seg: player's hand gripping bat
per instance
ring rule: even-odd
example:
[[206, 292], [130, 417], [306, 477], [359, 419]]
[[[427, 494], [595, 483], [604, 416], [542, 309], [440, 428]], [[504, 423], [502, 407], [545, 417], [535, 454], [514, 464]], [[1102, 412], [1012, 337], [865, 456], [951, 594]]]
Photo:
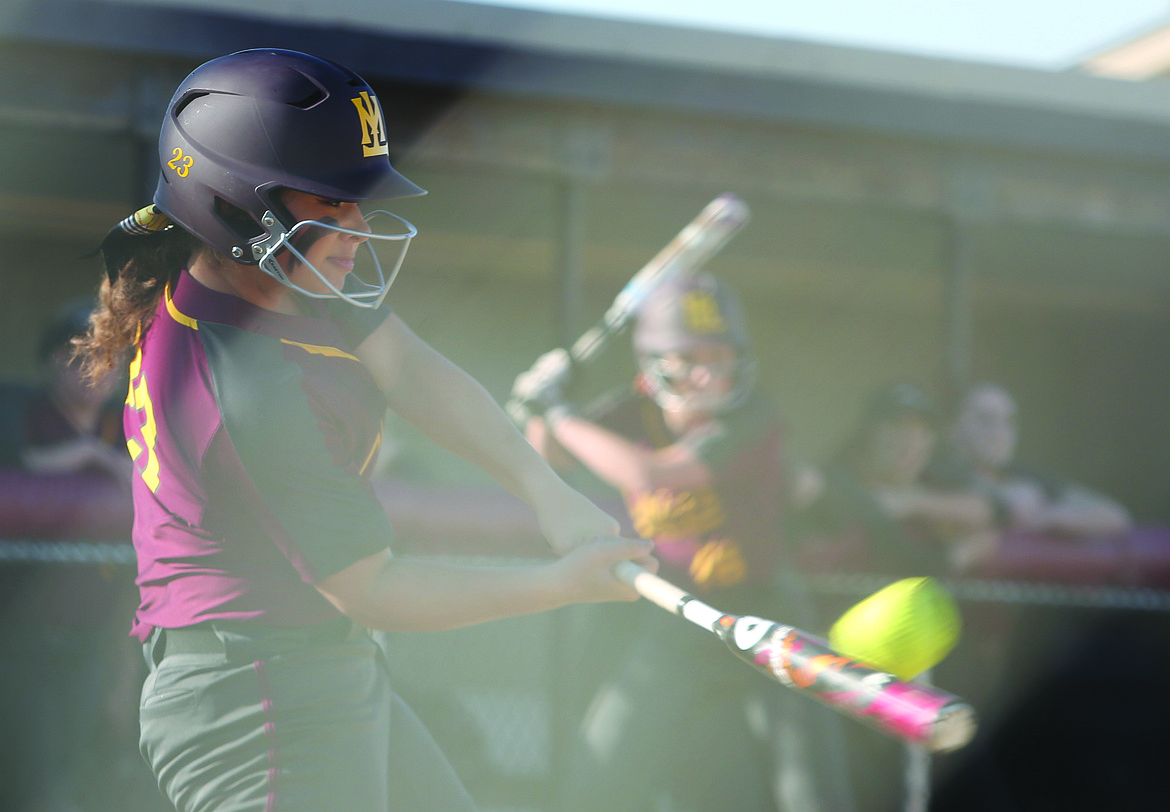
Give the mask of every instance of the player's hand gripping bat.
[[976, 723], [973, 709], [957, 697], [932, 686], [906, 681], [833, 651], [825, 641], [793, 627], [756, 617], [731, 615], [716, 610], [663, 579], [627, 560], [615, 565], [615, 574], [653, 603], [717, 635], [740, 658], [770, 678], [900, 740], [934, 752], [952, 751], [968, 743], [974, 734]]
[[[666, 280], [700, 270], [748, 221], [751, 215], [748, 207], [737, 195], [725, 193], [714, 199], [660, 251], [627, 282], [598, 322], [579, 337], [568, 350], [570, 361], [574, 365], [586, 362], [627, 326], [648, 294]], [[505, 404], [506, 411], [518, 423], [523, 424], [529, 416], [528, 410], [523, 402], [514, 397]]]

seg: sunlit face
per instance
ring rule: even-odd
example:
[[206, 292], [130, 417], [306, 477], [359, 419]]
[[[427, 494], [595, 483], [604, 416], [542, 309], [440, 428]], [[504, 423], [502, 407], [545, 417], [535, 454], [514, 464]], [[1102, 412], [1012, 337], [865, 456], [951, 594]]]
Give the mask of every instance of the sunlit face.
[[955, 428], [955, 440], [962, 451], [980, 468], [998, 469], [1008, 464], [1014, 456], [1018, 440], [1017, 409], [1014, 399], [1003, 389], [995, 385], [985, 384], [973, 388], [968, 394], [957, 417]]
[[[342, 289], [346, 276], [354, 270], [356, 253], [366, 238], [319, 228], [310, 228], [292, 241], [309, 262], [337, 287]], [[369, 232], [369, 227], [357, 204], [324, 198], [293, 190], [283, 192], [282, 201], [297, 221], [322, 221], [358, 231]], [[327, 294], [330, 290], [315, 274], [288, 251], [284, 251], [280, 261], [292, 282], [311, 292]]]
[[680, 393], [696, 391], [703, 392], [728, 392], [732, 386], [738, 357], [737, 349], [727, 344], [711, 344], [698, 346], [686, 352], [665, 354], [658, 360], [658, 368]]
[[883, 420], [877, 424], [872, 434], [869, 449], [869, 471], [876, 478], [889, 485], [908, 485], [916, 481], [933, 454], [936, 437], [933, 427], [917, 413], [906, 412]]

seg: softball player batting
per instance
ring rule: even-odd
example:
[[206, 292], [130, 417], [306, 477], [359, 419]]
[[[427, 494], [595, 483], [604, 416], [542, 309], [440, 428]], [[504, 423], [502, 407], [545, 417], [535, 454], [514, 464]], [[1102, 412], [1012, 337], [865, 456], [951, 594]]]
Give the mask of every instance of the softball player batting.
[[[150, 670], [140, 699], [141, 748], [165, 794], [180, 812], [352, 812], [472, 809], [471, 799], [430, 737], [389, 685], [385, 664], [366, 630], [440, 630], [582, 601], [633, 600], [637, 594], [611, 575], [614, 562], [633, 558], [655, 567], [648, 542], [617, 538], [617, 522], [560, 480], [480, 386], [418, 338], [382, 302], [415, 229], [396, 215], [363, 209], [365, 202], [424, 193], [390, 166], [380, 101], [364, 79], [334, 63], [287, 50], [251, 50], [215, 59], [196, 69], [175, 91], [159, 136], [160, 177], [153, 203], [114, 228], [102, 245], [106, 268], [98, 309], [79, 351], [94, 375], [133, 356], [124, 425], [136, 467], [134, 541], [141, 599], [131, 631], [142, 642]], [[388, 405], [530, 502], [551, 545], [563, 555], [545, 566], [481, 570], [393, 558], [388, 549], [392, 528], [366, 482]], [[397, 247], [394, 261], [383, 270], [371, 245]]]
[[[535, 414], [525, 426], [531, 442], [558, 465], [577, 461], [622, 493], [635, 530], [654, 540], [665, 577], [728, 611], [807, 620], [797, 584], [783, 575], [788, 565], [782, 530], [786, 507], [793, 503], [794, 471], [787, 461], [784, 427], [766, 396], [756, 387], [756, 365], [741, 304], [729, 287], [710, 273], [674, 277], [653, 291], [638, 309], [632, 340], [640, 371], [634, 385], [598, 413], [582, 414], [563, 399], [573, 369], [564, 350], [549, 352], [514, 382], [513, 398]], [[836, 721], [784, 693], [729, 658], [709, 636], [648, 604], [638, 607], [632, 639], [592, 698], [563, 787], [561, 811], [670, 809], [783, 810], [849, 809], [844, 797], [829, 798], [841, 782], [809, 780], [818, 773], [826, 775], [820, 735]], [[598, 640], [611, 640], [616, 630], [601, 628]], [[624, 616], [616, 625], [629, 627], [632, 621]]]

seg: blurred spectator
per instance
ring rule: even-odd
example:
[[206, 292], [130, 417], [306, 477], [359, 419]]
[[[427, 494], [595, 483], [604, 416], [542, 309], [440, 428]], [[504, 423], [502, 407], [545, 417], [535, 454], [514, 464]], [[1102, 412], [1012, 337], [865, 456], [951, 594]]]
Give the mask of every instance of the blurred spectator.
[[952, 429], [949, 457], [939, 466], [941, 475], [964, 478], [969, 485], [987, 493], [1000, 511], [1002, 524], [1008, 529], [1049, 534], [1094, 537], [1122, 534], [1130, 529], [1131, 521], [1128, 511], [1114, 499], [1050, 473], [1023, 466], [1015, 461], [1018, 441], [1017, 404], [1008, 391], [995, 383], [983, 382], [969, 388], [960, 402]]
[[80, 373], [80, 364], [72, 360], [72, 338], [86, 331], [92, 300], [83, 300], [65, 305], [47, 325], [40, 339], [37, 357], [40, 379], [37, 383], [9, 382], [0, 383], [0, 466], [21, 469], [35, 473], [54, 473], [90, 471], [106, 474], [128, 488], [132, 466], [124, 445], [121, 424], [121, 403], [112, 397], [120, 381], [114, 376], [108, 376], [100, 386], [90, 386]]
[[862, 556], [866, 568], [903, 576], [960, 572], [994, 554], [997, 544], [991, 501], [969, 488], [943, 488], [924, 484], [922, 475], [932, 457], [938, 437], [938, 413], [934, 403], [920, 387], [901, 381], [874, 394], [854, 431], [826, 467], [822, 491], [806, 511], [807, 538], [841, 544]]
[[[982, 603], [965, 607], [964, 636], [956, 655], [943, 662], [939, 680], [975, 704], [981, 715], [981, 732], [939, 786], [935, 805], [941, 810], [1018, 810], [1044, 808], [1145, 808], [1162, 787], [1146, 782], [1140, 761], [1147, 748], [1157, 752], [1162, 733], [1154, 715], [1130, 713], [1132, 707], [1154, 708], [1162, 699], [1166, 665], [1164, 635], [1150, 633], [1144, 614], [1047, 607], [1042, 604]], [[926, 476], [933, 482], [961, 484], [984, 492], [995, 505], [997, 522], [1008, 537], [1014, 533], [1055, 537], [1097, 538], [1125, 533], [1131, 526], [1127, 510], [1113, 499], [1050, 473], [1029, 468], [1015, 462], [1019, 439], [1016, 401], [1002, 385], [982, 381], [967, 388], [958, 403], [947, 440]], [[1099, 664], [1121, 649], [1146, 666], [1137, 679], [1127, 679], [1125, 691], [1102, 690]], [[1063, 711], [1069, 700], [1093, 690], [1120, 698], [1119, 704], [1090, 708], [1070, 721]], [[1055, 774], [1081, 776], [1062, 796]], [[1046, 760], [1032, 758], [1039, 751], [1050, 755]], [[1153, 623], [1164, 630], [1164, 619]]]
[[[7, 664], [0, 671], [0, 722], [5, 733], [0, 748], [1, 809], [17, 812], [91, 810], [136, 802], [127, 797], [124, 776], [148, 774], [135, 749], [137, 698], [134, 691], [142, 656], [128, 638], [124, 621], [133, 592], [133, 570], [111, 564], [40, 563], [0, 561], [0, 640]], [[91, 484], [108, 494], [123, 494], [128, 504], [131, 463], [122, 439], [120, 403], [111, 397], [119, 383], [115, 376], [93, 389], [84, 383], [72, 358], [72, 338], [86, 331], [92, 301], [66, 304], [47, 324], [38, 345], [39, 379], [34, 383], [12, 381], [0, 384], [0, 465], [13, 476], [26, 476], [62, 492]], [[68, 477], [69, 488], [60, 488], [59, 478]]]

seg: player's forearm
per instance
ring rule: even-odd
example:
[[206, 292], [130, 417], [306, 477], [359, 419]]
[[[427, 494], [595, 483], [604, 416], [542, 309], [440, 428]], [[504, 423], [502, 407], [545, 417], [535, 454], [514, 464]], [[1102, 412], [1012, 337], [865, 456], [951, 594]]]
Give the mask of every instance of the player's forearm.
[[526, 423], [524, 433], [527, 440], [538, 452], [557, 472], [571, 467], [576, 463], [575, 458], [564, 449], [551, 435], [546, 426], [543, 418], [539, 416], [533, 416]]
[[975, 528], [990, 528], [993, 522], [994, 511], [989, 501], [975, 494], [932, 494], [926, 500], [924, 512], [929, 518], [960, 523]]
[[479, 383], [412, 333], [399, 319], [391, 316], [357, 352], [385, 394], [389, 405], [435, 442], [481, 468], [504, 487], [530, 504], [535, 509], [541, 530], [554, 549], [562, 553], [591, 538], [616, 532], [618, 522], [563, 482], [547, 462], [520, 433], [510, 419]]
[[22, 453], [22, 462], [30, 472], [47, 474], [76, 472], [92, 468], [101, 470], [120, 483], [129, 484], [133, 473], [133, 463], [125, 453], [120, 453], [96, 438], [80, 438], [52, 446], [27, 448]]
[[649, 476], [647, 453], [624, 438], [592, 422], [569, 414], [547, 427], [553, 439], [596, 475], [612, 486], [621, 490], [636, 490], [645, 489]]
[[476, 465], [513, 493], [531, 502], [532, 483], [541, 483], [556, 476], [548, 465], [525, 439], [488, 392], [472, 377], [408, 330], [400, 321], [392, 317], [376, 343], [360, 354], [387, 397], [390, 407], [439, 445]]
[[1052, 505], [1044, 510], [1043, 517], [1045, 528], [1061, 533], [1091, 536], [1108, 536], [1126, 533], [1131, 528], [1131, 520], [1127, 511], [1117, 505], [1106, 502], [1066, 504]]
[[342, 612], [368, 628], [390, 631], [426, 631], [452, 629], [497, 619], [544, 611], [573, 603], [637, 599], [637, 593], [614, 575], [613, 567], [620, 560], [633, 560], [654, 570], [657, 563], [647, 557], [652, 548], [651, 542], [611, 537], [575, 548], [560, 558], [543, 564], [515, 567], [476, 567], [419, 559], [395, 559], [388, 551], [372, 555], [319, 582], [316, 589]]
[[497, 619], [558, 608], [570, 602], [568, 592], [557, 580], [555, 572], [550, 566], [474, 568], [418, 559], [387, 558], [378, 562], [360, 590], [341, 588], [328, 578], [318, 586], [342, 611], [366, 627], [386, 631], [429, 631], [453, 629]]
[[879, 493], [878, 498], [894, 517], [900, 519], [916, 518], [931, 521], [960, 524], [973, 528], [991, 527], [994, 515], [992, 507], [988, 500], [976, 494], [938, 492], [917, 488], [913, 488], [902, 491]]
[[618, 490], [647, 490], [656, 486], [654, 472], [653, 453], [591, 421], [567, 415], [552, 425], [553, 437], [584, 466]]
[[400, 413], [438, 444], [481, 468], [509, 491], [532, 503], [534, 487], [555, 476], [550, 466], [524, 437], [482, 386], [468, 375], [452, 365], [448, 368], [434, 371], [433, 396], [407, 406], [399, 401], [396, 406]]
[[597, 424], [579, 417], [568, 415], [554, 423], [553, 430], [556, 441], [591, 471], [614, 487], [624, 491], [645, 491], [668, 487], [694, 487], [710, 480], [709, 470], [685, 447], [677, 444], [656, 450], [643, 447]]

